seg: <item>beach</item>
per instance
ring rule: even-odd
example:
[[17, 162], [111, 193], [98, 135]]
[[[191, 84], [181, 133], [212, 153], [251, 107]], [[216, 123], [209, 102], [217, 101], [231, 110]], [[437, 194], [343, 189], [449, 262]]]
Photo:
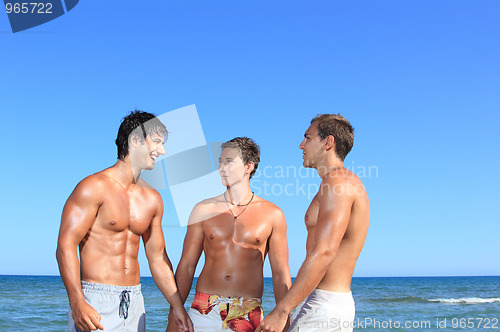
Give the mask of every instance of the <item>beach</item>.
[[[486, 277], [401, 277], [353, 278], [352, 290], [356, 305], [356, 317], [354, 323], [355, 331], [491, 331], [500, 330], [500, 276], [488, 276]], [[0, 331], [67, 331], [68, 302], [63, 284], [59, 276], [0, 276]], [[165, 331], [168, 314], [168, 304], [159, 291], [151, 277], [144, 277], [141, 281], [147, 316], [147, 331]], [[274, 301], [271, 278], [265, 278], [265, 286], [262, 304], [266, 315], [274, 308]], [[324, 322], [323, 330], [328, 331], [336, 322]], [[187, 302], [191, 303], [194, 293], [194, 284]]]

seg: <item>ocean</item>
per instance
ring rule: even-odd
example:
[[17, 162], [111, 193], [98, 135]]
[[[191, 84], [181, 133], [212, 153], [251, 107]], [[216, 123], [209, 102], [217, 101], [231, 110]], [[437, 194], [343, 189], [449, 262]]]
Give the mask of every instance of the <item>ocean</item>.
[[[500, 276], [487, 276], [485, 277], [399, 277], [353, 278], [352, 290], [356, 305], [355, 331], [491, 331], [500, 330]], [[63, 284], [59, 276], [0, 276], [0, 331], [67, 331], [68, 302]], [[151, 278], [147, 277], [141, 280], [147, 316], [147, 331], [165, 331], [168, 314], [168, 305]], [[266, 277], [263, 301], [265, 315], [274, 308], [274, 302], [271, 279]], [[324, 331], [328, 331], [330, 325], [334, 322], [325, 322]], [[187, 301], [191, 302], [194, 296], [194, 286]]]

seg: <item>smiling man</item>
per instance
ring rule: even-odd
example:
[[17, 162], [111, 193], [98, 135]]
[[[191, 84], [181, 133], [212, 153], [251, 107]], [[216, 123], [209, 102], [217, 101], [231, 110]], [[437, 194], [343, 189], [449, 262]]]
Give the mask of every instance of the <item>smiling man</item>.
[[307, 255], [290, 290], [282, 300], [277, 302], [276, 308], [265, 318], [256, 331], [276, 332], [282, 330], [291, 311], [297, 306], [289, 331], [293, 332], [352, 331], [355, 311], [353, 298], [350, 289], [352, 277], [356, 262], [364, 244], [369, 224], [370, 207], [366, 190], [358, 177], [343, 166], [344, 159], [353, 146], [354, 138], [352, 125], [340, 114], [322, 114], [314, 118], [304, 135], [304, 139], [300, 145], [303, 152], [303, 166], [316, 169], [322, 180], [318, 192], [312, 201], [305, 215], [305, 223], [308, 232], [306, 247]]
[[[166, 252], [161, 224], [163, 211], [161, 195], [140, 178], [141, 170], [153, 168], [157, 157], [165, 153], [163, 146], [167, 133], [165, 126], [152, 114], [136, 110], [122, 120], [117, 136], [118, 160], [113, 166], [86, 178], [78, 184], [68, 199], [63, 210], [56, 254], [62, 279], [66, 288], [70, 304], [69, 331], [89, 331], [99, 329], [109, 331], [145, 331], [145, 316], [144, 303], [141, 291], [138, 252], [142, 237], [151, 272], [156, 284], [171, 306], [174, 319], [182, 331], [193, 330], [176, 286], [170, 262]], [[77, 256], [79, 247], [80, 261]]]
[[[251, 139], [244, 137], [237, 137], [223, 144], [219, 168], [222, 183], [227, 189], [222, 195], [202, 201], [195, 206], [190, 216], [182, 256], [176, 271], [176, 279], [183, 301], [187, 298], [191, 287], [195, 270], [201, 253], [205, 252], [205, 264], [196, 284], [196, 295], [189, 312], [195, 331], [224, 331], [253, 332], [263, 318], [262, 297], [264, 285], [263, 270], [264, 259], [268, 253], [272, 270], [273, 284], [276, 302], [282, 299], [290, 286], [291, 280], [288, 265], [288, 250], [286, 234], [286, 222], [282, 211], [272, 203], [253, 194], [248, 183], [255, 172], [260, 161], [258, 145]], [[174, 331], [175, 322], [170, 322], [167, 331]]]

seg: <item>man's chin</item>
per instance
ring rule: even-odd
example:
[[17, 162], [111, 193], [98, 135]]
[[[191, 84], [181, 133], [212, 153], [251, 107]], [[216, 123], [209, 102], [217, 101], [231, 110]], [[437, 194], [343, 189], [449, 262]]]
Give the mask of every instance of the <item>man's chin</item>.
[[310, 163], [306, 161], [303, 161], [303, 167], [306, 168], [313, 168], [314, 166]]

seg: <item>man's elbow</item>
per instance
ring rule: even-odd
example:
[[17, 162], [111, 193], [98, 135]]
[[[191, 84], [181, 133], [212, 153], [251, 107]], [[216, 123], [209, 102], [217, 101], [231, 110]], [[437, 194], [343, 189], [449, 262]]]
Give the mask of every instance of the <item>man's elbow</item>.
[[334, 248], [326, 246], [316, 248], [312, 253], [312, 256], [316, 258], [325, 264], [325, 266], [329, 266], [333, 261], [337, 252], [337, 248]]
[[186, 262], [181, 259], [177, 267], [176, 274], [177, 275], [179, 271], [183, 271], [183, 272], [187, 273], [188, 276], [194, 275], [196, 268], [197, 264], [192, 262]]
[[148, 261], [150, 267], [159, 266], [163, 265], [163, 263], [165, 263], [170, 266], [170, 262], [167, 255], [165, 251], [154, 250], [148, 250], [150, 251], [146, 251], [146, 257]]
[[288, 266], [283, 266], [283, 267], [272, 269], [272, 278], [278, 280], [285, 280], [290, 279], [290, 271]]
[[58, 245], [56, 249], [55, 256], [56, 256], [56, 260], [58, 263], [60, 265], [63, 259], [63, 257], [65, 253], [65, 251], [61, 245]]
[[56, 260], [58, 263], [59, 265], [60, 263], [60, 249], [61, 248], [57, 247], [55, 253]]

